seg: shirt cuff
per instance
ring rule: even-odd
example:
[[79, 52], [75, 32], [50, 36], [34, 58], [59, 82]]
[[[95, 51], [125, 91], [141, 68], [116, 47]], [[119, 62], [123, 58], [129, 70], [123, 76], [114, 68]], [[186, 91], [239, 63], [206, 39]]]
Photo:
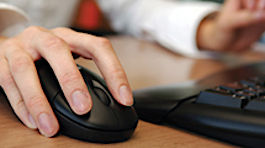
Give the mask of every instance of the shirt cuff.
[[[196, 38], [197, 34], [197, 30], [201, 22], [205, 17], [211, 13], [218, 11], [220, 5], [215, 3], [205, 2], [186, 2], [176, 3], [172, 9], [173, 1], [170, 7], [164, 6], [164, 8], [161, 8], [158, 13], [161, 16], [154, 16], [153, 20], [150, 21], [143, 25], [144, 30], [147, 30], [148, 34], [150, 34], [150, 38], [158, 42], [165, 47], [173, 51], [189, 57], [201, 58], [208, 57], [208, 55], [198, 50]], [[155, 24], [151, 24], [151, 22]]]
[[19, 33], [27, 27], [29, 26], [29, 17], [20, 9], [14, 6], [3, 3], [0, 3], [0, 35], [2, 36], [11, 37]]

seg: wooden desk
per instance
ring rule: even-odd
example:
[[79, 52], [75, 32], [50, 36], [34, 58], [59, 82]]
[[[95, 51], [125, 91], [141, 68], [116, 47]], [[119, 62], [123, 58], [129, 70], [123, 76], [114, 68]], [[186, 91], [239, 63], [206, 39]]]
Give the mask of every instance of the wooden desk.
[[[150, 43], [125, 36], [120, 36], [116, 37], [109, 37], [128, 75], [128, 78], [133, 89], [137, 89], [157, 85], [163, 85], [194, 79], [198, 79], [229, 67], [247, 62], [254, 61], [263, 60], [265, 56], [265, 53], [248, 52], [240, 55], [238, 60], [235, 60], [234, 55], [227, 56], [221, 60], [203, 59], [199, 60], [182, 57], [167, 50], [154, 43]], [[19, 122], [8, 105], [5, 99], [0, 99], [0, 147], [52, 147], [56, 148], [61, 147], [122, 147], [164, 147], [168, 148], [173, 147], [230, 147], [232, 146], [221, 142], [181, 130], [140, 121], [138, 126], [132, 138], [128, 141], [120, 143], [110, 144], [97, 144], [85, 142], [69, 138], [62, 135], [59, 135], [53, 138], [46, 138], [40, 135], [37, 131], [31, 130], [27, 128]], [[92, 61], [82, 59], [78, 59], [76, 62], [98, 73], [98, 71]]]

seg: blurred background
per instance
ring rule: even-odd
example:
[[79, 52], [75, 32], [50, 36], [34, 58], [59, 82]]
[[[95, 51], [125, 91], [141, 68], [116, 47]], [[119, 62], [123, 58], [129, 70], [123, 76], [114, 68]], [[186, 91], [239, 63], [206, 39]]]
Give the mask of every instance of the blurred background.
[[[116, 34], [111, 29], [106, 18], [105, 19], [103, 15], [100, 10], [100, 9], [95, 1], [96, 0], [82, 0], [78, 10], [77, 16], [72, 27], [74, 29], [78, 31], [85, 32], [97, 35], [103, 35]], [[210, 1], [219, 3], [223, 3], [224, 0], [181, 0], [184, 1]]]
[[95, 1], [96, 0], [82, 0], [81, 4], [80, 4], [76, 18], [72, 26], [73, 29], [81, 32], [85, 32], [101, 36], [104, 35], [115, 34], [111, 29], [107, 20], [101, 12], [100, 9]]

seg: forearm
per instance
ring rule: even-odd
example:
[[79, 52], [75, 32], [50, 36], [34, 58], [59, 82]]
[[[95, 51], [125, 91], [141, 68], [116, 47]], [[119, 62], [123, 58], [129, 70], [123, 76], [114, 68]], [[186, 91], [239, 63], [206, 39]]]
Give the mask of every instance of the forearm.
[[197, 47], [198, 45], [199, 50], [213, 50], [216, 46], [217, 43], [214, 42], [216, 37], [216, 32], [215, 23], [214, 25], [216, 18], [216, 14], [211, 14], [213, 15], [209, 16], [202, 20], [197, 30], [197, 34], [196, 38], [197, 42]]
[[116, 5], [115, 2], [120, 0], [112, 0], [112, 3], [109, 1], [111, 3], [108, 5], [108, 9], [103, 10], [108, 17], [111, 21], [112, 25], [116, 31], [125, 33], [133, 35], [137, 37], [153, 40], [168, 48], [169, 49], [187, 56], [196, 56], [199, 51], [198, 50], [196, 42], [196, 37], [197, 29], [202, 19], [210, 13], [217, 11], [220, 6], [214, 3], [202, 2], [186, 2], [163, 0], [127, 0], [127, 4], [123, 1], [123, 6], [127, 9], [116, 7], [121, 5]]

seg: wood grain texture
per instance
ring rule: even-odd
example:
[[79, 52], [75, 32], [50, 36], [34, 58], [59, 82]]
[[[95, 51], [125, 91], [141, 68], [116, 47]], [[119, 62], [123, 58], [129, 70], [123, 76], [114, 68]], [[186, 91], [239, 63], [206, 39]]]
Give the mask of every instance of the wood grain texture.
[[[265, 55], [259, 53], [251, 52], [251, 54], [247, 53], [242, 54], [235, 65], [235, 62], [229, 64], [229, 58], [216, 60], [210, 59], [192, 59], [183, 57], [173, 53], [168, 50], [161, 47], [157, 44], [139, 40], [125, 36], [118, 36], [114, 37], [110, 37], [110, 39], [120, 60], [126, 71], [133, 90], [158, 85], [163, 85], [180, 82], [193, 79], [198, 79], [232, 66], [252, 61], [264, 60]], [[16, 117], [13, 113], [4, 96], [0, 94], [0, 147], [43, 147], [47, 148], [84, 147], [94, 147], [98, 148], [109, 147], [118, 148], [135, 147], [164, 147], [169, 148], [174, 147], [233, 147], [231, 145], [201, 136], [179, 129], [175, 129], [170, 127], [152, 124], [142, 121], [141, 120], [132, 138], [126, 142], [110, 144], [98, 144], [81, 141], [69, 138], [59, 134], [52, 138], [47, 138], [41, 135], [35, 130], [31, 130], [25, 127]], [[93, 62], [80, 58], [76, 62], [98, 73], [99, 72]], [[235, 53], [229, 56], [234, 61]]]

